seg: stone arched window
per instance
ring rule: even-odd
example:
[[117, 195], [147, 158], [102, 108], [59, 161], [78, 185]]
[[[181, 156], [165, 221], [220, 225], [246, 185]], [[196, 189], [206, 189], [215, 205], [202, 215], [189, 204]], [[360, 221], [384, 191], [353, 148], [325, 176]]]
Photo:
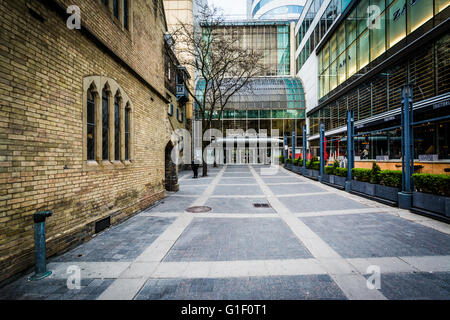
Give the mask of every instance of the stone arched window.
[[121, 157], [120, 156], [121, 143], [120, 134], [121, 130], [120, 126], [121, 122], [121, 106], [122, 102], [121, 101], [122, 99], [120, 95], [120, 92], [117, 92], [114, 98], [114, 160], [116, 161], [120, 161]]
[[127, 95], [114, 79], [98, 76], [91, 76], [85, 78], [83, 82], [83, 159], [86, 168], [93, 165], [124, 164], [129, 165], [133, 159], [134, 154], [133, 141], [134, 134], [133, 117], [133, 104]]
[[87, 154], [87, 160], [95, 160], [95, 147], [96, 125], [96, 121], [95, 112], [96, 114], [95, 105], [95, 101], [98, 97], [95, 87], [91, 86], [87, 91], [86, 112], [87, 124], [86, 122], [87, 138], [86, 150]]

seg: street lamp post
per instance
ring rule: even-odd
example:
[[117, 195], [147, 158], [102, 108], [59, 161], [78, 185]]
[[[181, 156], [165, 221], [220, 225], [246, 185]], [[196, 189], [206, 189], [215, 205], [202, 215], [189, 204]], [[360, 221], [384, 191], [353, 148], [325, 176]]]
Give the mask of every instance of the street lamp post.
[[320, 183], [321, 182], [324, 174], [325, 158], [325, 145], [324, 147], [325, 141], [325, 125], [326, 124], [322, 123], [320, 125], [320, 162], [319, 175], [318, 179]]
[[303, 125], [303, 153], [302, 151], [303, 157], [303, 167], [302, 174], [304, 175], [306, 174], [306, 170], [307, 152], [307, 136], [306, 132], [307, 128], [306, 125]]
[[293, 165], [296, 158], [295, 156], [296, 152], [296, 135], [295, 131], [292, 131], [292, 157]]
[[347, 113], [347, 178], [345, 184], [345, 189], [347, 192], [351, 192], [352, 170], [354, 167], [354, 115], [353, 110], [348, 110]]
[[411, 175], [413, 174], [414, 168], [413, 130], [411, 125], [413, 121], [413, 88], [411, 84], [401, 87], [401, 101], [402, 105], [401, 108], [402, 136], [402, 190], [398, 195], [399, 207], [403, 209], [410, 209], [412, 206], [412, 186]]

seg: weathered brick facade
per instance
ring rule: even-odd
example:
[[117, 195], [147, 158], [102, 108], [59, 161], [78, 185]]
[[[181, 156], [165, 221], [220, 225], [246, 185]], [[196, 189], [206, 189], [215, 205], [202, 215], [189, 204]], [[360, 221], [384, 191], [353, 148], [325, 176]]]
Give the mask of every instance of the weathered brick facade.
[[[100, 0], [7, 0], [0, 2], [0, 236], [0, 281], [33, 265], [33, 213], [40, 209], [53, 210], [53, 216], [47, 219], [47, 251], [49, 256], [62, 251], [92, 235], [96, 221], [111, 215], [111, 223], [119, 221], [165, 196], [164, 183], [164, 150], [169, 139], [167, 127], [167, 101], [165, 97], [164, 74], [163, 36], [166, 26], [161, 2], [155, 11], [151, 0], [131, 0], [129, 32]], [[83, 79], [89, 76], [100, 76], [114, 79], [133, 103], [133, 154], [130, 161], [116, 163], [100, 161], [97, 165], [87, 165], [83, 157], [83, 115], [85, 103], [83, 99]], [[81, 8], [82, 30], [69, 30], [66, 25], [65, 7], [76, 4]]]

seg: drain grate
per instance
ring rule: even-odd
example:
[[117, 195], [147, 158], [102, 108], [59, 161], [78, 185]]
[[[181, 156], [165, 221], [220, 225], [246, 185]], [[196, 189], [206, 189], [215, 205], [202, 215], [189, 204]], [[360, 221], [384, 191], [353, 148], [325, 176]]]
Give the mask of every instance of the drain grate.
[[270, 204], [266, 203], [253, 203], [253, 206], [257, 208], [269, 208], [271, 207]]
[[208, 212], [212, 210], [212, 208], [205, 206], [193, 206], [195, 207], [191, 207], [185, 210], [188, 212], [193, 213], [203, 213]]

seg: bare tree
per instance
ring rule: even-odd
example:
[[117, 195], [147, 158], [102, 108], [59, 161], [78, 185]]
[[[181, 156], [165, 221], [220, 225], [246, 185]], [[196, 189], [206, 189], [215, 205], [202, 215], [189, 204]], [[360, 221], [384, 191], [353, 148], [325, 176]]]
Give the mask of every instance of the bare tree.
[[[190, 23], [179, 20], [177, 28], [173, 32], [172, 36], [177, 44], [177, 55], [182, 65], [194, 70], [194, 89], [186, 83], [187, 89], [194, 102], [196, 114], [201, 117], [202, 129], [202, 137], [210, 127], [214, 114], [220, 122], [224, 110], [231, 97], [243, 90], [251, 90], [251, 79], [264, 73], [263, 58], [263, 53], [246, 44], [235, 28], [231, 27], [225, 23], [223, 17], [217, 8], [199, 4], [198, 14], [194, 18], [194, 22]], [[207, 162], [203, 155], [203, 176], [207, 176]], [[209, 141], [202, 141], [202, 153], [204, 154]]]

